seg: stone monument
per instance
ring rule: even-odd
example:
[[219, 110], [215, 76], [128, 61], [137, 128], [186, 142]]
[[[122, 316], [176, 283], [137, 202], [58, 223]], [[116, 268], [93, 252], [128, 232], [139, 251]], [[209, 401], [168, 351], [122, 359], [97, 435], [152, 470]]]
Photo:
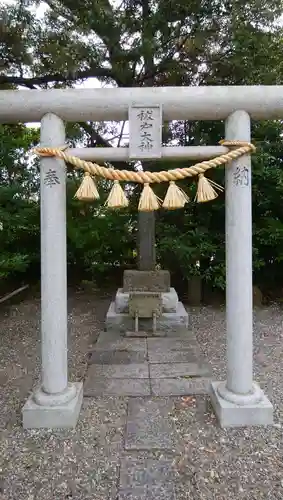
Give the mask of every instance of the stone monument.
[[[138, 248], [138, 264], [139, 270], [128, 270], [124, 272], [123, 287], [118, 289], [114, 300], [109, 307], [106, 319], [106, 329], [115, 331], [126, 336], [166, 336], [177, 335], [188, 328], [188, 315], [175, 290], [170, 284], [170, 273], [165, 270], [156, 270], [155, 243], [155, 212], [139, 212]], [[161, 158], [162, 130], [162, 111], [160, 105], [150, 106], [132, 105], [129, 109], [129, 150], [130, 158], [140, 161]]]
[[118, 289], [116, 295], [115, 299], [110, 305], [106, 318], [106, 325], [107, 331], [113, 330], [122, 333], [127, 336], [172, 336], [180, 335], [188, 326], [188, 315], [174, 288], [170, 286], [170, 272], [165, 270], [155, 271], [125, 270], [123, 280], [123, 287]]

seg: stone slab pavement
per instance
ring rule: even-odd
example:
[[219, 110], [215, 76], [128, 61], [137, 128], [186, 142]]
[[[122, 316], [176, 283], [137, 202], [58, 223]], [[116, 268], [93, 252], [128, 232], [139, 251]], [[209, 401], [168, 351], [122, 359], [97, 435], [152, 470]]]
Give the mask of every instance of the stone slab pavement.
[[144, 339], [128, 338], [122, 338], [106, 332], [102, 332], [90, 354], [88, 369], [84, 384], [84, 396], [88, 397], [109, 395], [116, 396], [130, 396], [134, 397], [145, 396], [178, 396], [207, 393], [210, 379], [208, 366], [203, 362], [195, 337], [189, 332], [181, 337], [173, 338]]
[[190, 398], [196, 394], [208, 394], [210, 378], [208, 366], [202, 360], [196, 339], [190, 334], [176, 338], [155, 338], [143, 339], [119, 337], [102, 331], [90, 354], [89, 363], [84, 384], [84, 396], [95, 398], [107, 397], [127, 398], [127, 406], [125, 426], [123, 436], [123, 453], [120, 459], [120, 471], [117, 489], [117, 500], [177, 500], [175, 485], [177, 477], [172, 458], [178, 446], [178, 435], [172, 416], [175, 409], [174, 398], [181, 396]]

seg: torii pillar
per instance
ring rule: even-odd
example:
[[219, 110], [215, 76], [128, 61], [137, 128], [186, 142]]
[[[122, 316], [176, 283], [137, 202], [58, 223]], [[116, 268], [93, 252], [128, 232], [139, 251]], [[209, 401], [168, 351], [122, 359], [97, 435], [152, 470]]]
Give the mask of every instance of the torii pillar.
[[[72, 383], [68, 382], [67, 335], [67, 270], [66, 247], [66, 169], [64, 161], [55, 158], [43, 157], [41, 161], [41, 178], [40, 193], [41, 215], [41, 361], [42, 365], [40, 386], [30, 395], [22, 410], [23, 428], [74, 428], [77, 422], [83, 400], [83, 386], [82, 382]], [[49, 113], [41, 119], [41, 146], [46, 147], [57, 147], [65, 144], [65, 130], [63, 121], [56, 115]]]
[[[257, 383], [253, 382], [253, 302], [252, 279], [252, 209], [251, 186], [251, 155], [245, 155], [230, 163], [226, 168], [226, 314], [227, 336], [227, 382], [213, 382], [211, 396], [215, 411], [222, 427], [239, 426], [264, 425], [272, 424], [273, 418], [273, 407]], [[251, 141], [250, 126], [250, 118], [246, 111], [239, 110], [232, 113], [226, 120], [226, 140], [232, 140]]]

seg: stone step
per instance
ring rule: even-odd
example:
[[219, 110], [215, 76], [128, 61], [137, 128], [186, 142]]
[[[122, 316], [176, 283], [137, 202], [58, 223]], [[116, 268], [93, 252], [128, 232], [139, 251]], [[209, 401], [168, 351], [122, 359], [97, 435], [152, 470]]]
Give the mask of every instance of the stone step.
[[180, 378], [178, 377], [186, 378], [206, 376], [210, 375], [210, 371], [207, 365], [199, 363], [191, 362], [193, 363], [171, 363], [149, 364], [150, 377], [153, 379], [166, 378]]
[[131, 351], [126, 349], [124, 350], [118, 350], [114, 351], [110, 350], [96, 350], [92, 352], [89, 360], [89, 364], [103, 364], [101, 365], [108, 364], [108, 365], [115, 364], [121, 364], [142, 363], [147, 360], [146, 351]]
[[97, 378], [128, 378], [136, 379], [143, 378], [149, 378], [149, 367], [148, 363], [134, 363], [130, 364], [110, 364], [112, 365], [94, 364], [90, 365], [88, 371], [87, 375], [86, 380], [94, 385]]
[[166, 337], [166, 332], [164, 331], [158, 331], [154, 332], [146, 331], [137, 331], [139, 332], [131, 331], [126, 331], [125, 333], [125, 337], [128, 338], [144, 339], [151, 338], [155, 338]]
[[153, 396], [158, 396], [162, 397], [167, 396], [182, 396], [189, 395], [206, 394], [210, 394], [211, 379], [207, 378], [183, 378], [165, 378], [151, 379], [151, 388]]
[[148, 350], [148, 359], [150, 363], [154, 364], [175, 363], [198, 363], [198, 358], [197, 354], [194, 349], [180, 350], [165, 350], [161, 349], [156, 351]]
[[187, 331], [183, 331], [183, 336], [177, 336], [168, 338], [158, 339], [147, 339], [148, 350], [153, 352], [160, 351], [185, 351], [198, 348], [198, 343], [195, 335]]
[[87, 376], [84, 385], [84, 396], [87, 397], [115, 396], [119, 397], [134, 396], [150, 396], [150, 386], [149, 379], [127, 378], [120, 378], [90, 377]]
[[147, 348], [146, 340], [145, 339], [117, 338], [117, 336], [113, 337], [109, 337], [106, 331], [99, 336], [99, 337], [94, 347], [94, 351], [137, 351], [146, 352]]

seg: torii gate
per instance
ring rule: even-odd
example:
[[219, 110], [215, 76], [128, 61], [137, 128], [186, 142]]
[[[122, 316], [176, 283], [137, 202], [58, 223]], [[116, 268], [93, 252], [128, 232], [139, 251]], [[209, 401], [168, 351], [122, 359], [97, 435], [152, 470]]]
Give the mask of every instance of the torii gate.
[[[14, 91], [6, 90], [0, 92], [0, 123], [33, 122], [41, 121], [41, 146], [52, 147], [61, 147], [65, 141], [64, 121], [84, 121], [127, 120], [130, 106], [161, 107], [164, 120], [226, 120], [226, 139], [250, 142], [250, 119], [278, 119], [283, 117], [283, 86], [242, 86], [214, 87], [194, 87], [78, 89]], [[251, 157], [247, 154], [230, 163], [226, 171], [226, 311], [227, 333], [227, 378], [225, 382], [212, 382], [211, 387], [211, 401], [222, 427], [272, 424], [273, 407], [260, 388], [253, 380], [253, 315], [252, 292], [252, 218], [251, 195]], [[68, 383], [67, 336], [66, 219], [66, 178], [64, 161], [54, 158], [41, 158], [41, 331], [42, 353], [42, 380], [40, 388], [29, 397], [22, 410], [24, 428], [48, 428], [74, 427], [78, 419], [83, 397], [83, 383]], [[229, 152], [224, 146], [207, 147], [161, 147], [158, 156], [164, 158], [208, 159]], [[72, 149], [72, 154], [86, 160], [95, 158], [99, 160], [129, 160], [129, 151], [125, 148]], [[57, 178], [51, 191], [46, 180], [52, 171]], [[237, 175], [244, 169], [246, 182], [237, 182]]]

